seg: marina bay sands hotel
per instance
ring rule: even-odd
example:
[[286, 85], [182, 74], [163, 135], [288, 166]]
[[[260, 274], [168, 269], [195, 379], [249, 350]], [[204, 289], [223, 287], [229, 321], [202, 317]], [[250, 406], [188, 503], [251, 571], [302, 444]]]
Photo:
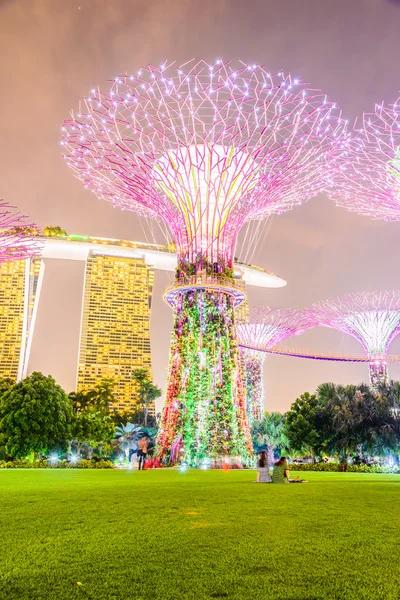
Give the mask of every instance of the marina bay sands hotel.
[[[27, 261], [4, 263], [0, 265], [0, 376], [20, 380], [34, 370], [41, 370], [36, 361], [35, 369], [31, 366], [31, 351], [41, 299], [41, 293], [49, 262], [58, 261], [57, 270], [63, 269], [63, 261], [80, 261], [84, 269], [80, 294], [80, 326], [75, 385], [76, 390], [91, 390], [103, 377], [113, 377], [116, 385], [115, 390], [118, 410], [131, 410], [136, 401], [132, 373], [134, 369], [145, 368], [152, 372], [150, 337], [150, 324], [152, 297], [155, 271], [170, 271], [172, 281], [176, 263], [176, 254], [173, 248], [129, 241], [71, 235], [67, 236], [43, 238], [44, 248], [41, 256]], [[235, 277], [244, 280], [246, 284], [260, 287], [280, 287], [286, 283], [275, 275], [257, 267], [235, 263]]]

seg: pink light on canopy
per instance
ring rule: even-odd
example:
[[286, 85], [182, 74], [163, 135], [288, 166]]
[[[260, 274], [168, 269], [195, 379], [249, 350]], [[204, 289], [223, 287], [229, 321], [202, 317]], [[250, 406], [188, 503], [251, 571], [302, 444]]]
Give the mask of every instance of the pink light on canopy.
[[0, 263], [18, 260], [24, 260], [40, 254], [42, 249], [42, 242], [35, 237], [41, 233], [40, 229], [25, 216], [20, 213], [11, 211], [15, 208], [0, 200]]
[[238, 324], [237, 329], [239, 345], [249, 351], [262, 352], [273, 347], [281, 341], [290, 337], [300, 334], [314, 325], [305, 311], [287, 308], [273, 307], [255, 307], [251, 309], [248, 322]]
[[238, 232], [246, 221], [285, 211], [319, 193], [327, 173], [326, 165], [340, 143], [344, 125], [333, 105], [320, 92], [307, 89], [290, 75], [270, 74], [260, 65], [249, 66], [241, 63], [235, 68], [228, 62], [209, 63], [202, 60], [189, 62], [178, 68], [173, 64], [161, 67], [150, 66], [134, 75], [117, 77], [105, 92], [97, 88], [81, 103], [80, 111], [63, 125], [64, 158], [76, 174], [97, 196], [123, 208], [163, 219], [169, 226], [177, 246], [178, 256], [192, 262], [199, 254], [211, 262], [231, 263]]
[[353, 212], [376, 218], [392, 221], [400, 220], [400, 97], [394, 104], [390, 105], [380, 104], [375, 106], [375, 112], [363, 114], [362, 128], [355, 129], [346, 150], [338, 159], [339, 168], [332, 172], [334, 176], [331, 189], [329, 194], [335, 201], [337, 205], [342, 206]]
[[270, 349], [283, 340], [302, 333], [314, 324], [307, 314], [299, 310], [275, 307], [253, 307], [250, 312], [249, 321], [237, 325], [238, 344], [241, 350], [246, 372], [245, 376], [247, 396], [246, 401], [247, 414], [250, 422], [261, 419], [265, 409], [264, 404], [263, 364], [266, 356], [264, 350]]
[[332, 300], [326, 300], [315, 304], [306, 311], [315, 324], [340, 330], [356, 338], [363, 347], [370, 361], [370, 381], [374, 387], [388, 380], [386, 360], [389, 345], [400, 332], [400, 290], [393, 291], [380, 291], [357, 294], [352, 294]]

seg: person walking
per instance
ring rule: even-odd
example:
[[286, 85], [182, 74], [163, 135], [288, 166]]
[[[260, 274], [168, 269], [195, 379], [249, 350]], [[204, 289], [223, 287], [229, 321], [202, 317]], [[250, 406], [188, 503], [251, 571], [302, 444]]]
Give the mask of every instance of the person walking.
[[139, 440], [138, 447], [138, 456], [139, 460], [138, 465], [138, 470], [144, 470], [145, 462], [147, 456], [148, 446], [148, 439], [146, 435]]

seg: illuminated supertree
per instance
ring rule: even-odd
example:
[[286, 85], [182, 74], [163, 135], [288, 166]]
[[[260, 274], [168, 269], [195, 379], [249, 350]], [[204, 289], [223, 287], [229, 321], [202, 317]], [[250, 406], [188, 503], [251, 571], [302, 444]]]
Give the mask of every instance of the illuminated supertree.
[[352, 137], [346, 146], [348, 150], [337, 156], [339, 169], [332, 169], [333, 181], [329, 193], [339, 206], [343, 206], [349, 210], [361, 214], [390, 221], [400, 220], [400, 97], [394, 105], [376, 105], [374, 113], [364, 113], [363, 118], [362, 128], [355, 128]]
[[302, 333], [314, 325], [308, 315], [298, 310], [275, 307], [258, 307], [251, 310], [248, 321], [237, 325], [238, 340], [245, 367], [246, 397], [246, 406], [248, 417], [250, 422], [261, 420], [264, 412], [263, 364], [266, 356], [264, 350], [270, 349], [283, 340]]
[[83, 183], [99, 197], [125, 209], [163, 220], [170, 228], [177, 249], [178, 263], [175, 283], [164, 296], [175, 310], [166, 398], [158, 440], [158, 453], [161, 458], [168, 457], [172, 446], [181, 445], [181, 452], [189, 464], [197, 464], [204, 459], [230, 457], [250, 457], [252, 449], [243, 396], [234, 323], [234, 305], [244, 300], [244, 294], [232, 271], [233, 256], [238, 232], [246, 221], [282, 212], [317, 194], [323, 186], [331, 156], [341, 144], [343, 125], [332, 104], [320, 93], [308, 90], [283, 72], [271, 76], [262, 66], [238, 64], [238, 68], [220, 61], [210, 63], [190, 61], [177, 69], [174, 65], [143, 68], [136, 74], [118, 76], [105, 93], [95, 88], [84, 100], [78, 114], [64, 124], [63, 146], [66, 161]]
[[14, 208], [0, 199], [0, 263], [18, 260], [24, 260], [40, 254], [42, 249], [42, 242], [35, 237], [41, 233], [37, 226], [28, 220], [28, 217], [20, 213], [14, 212]]
[[388, 376], [386, 360], [387, 352], [390, 344], [400, 331], [400, 291], [381, 291], [359, 294], [353, 294], [332, 300], [328, 300], [315, 304], [307, 311], [315, 324], [336, 329], [352, 336], [358, 340], [363, 347], [370, 361], [370, 384], [375, 388], [381, 383], [388, 382]]

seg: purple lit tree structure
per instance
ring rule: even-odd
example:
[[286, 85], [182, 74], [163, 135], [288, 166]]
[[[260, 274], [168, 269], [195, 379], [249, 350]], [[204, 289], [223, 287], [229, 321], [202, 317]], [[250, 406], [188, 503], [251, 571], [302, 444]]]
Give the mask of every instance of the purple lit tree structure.
[[400, 97], [394, 105], [376, 105], [375, 113], [364, 113], [362, 128], [354, 130], [354, 134], [347, 146], [347, 151], [341, 155], [337, 154], [339, 168], [331, 171], [334, 175], [332, 188], [329, 193], [339, 206], [343, 206], [349, 210], [361, 214], [390, 221], [400, 220]]
[[246, 397], [246, 406], [248, 418], [251, 423], [262, 419], [264, 412], [264, 400], [263, 367], [265, 356], [264, 350], [270, 349], [283, 340], [302, 333], [313, 325], [307, 314], [298, 310], [275, 307], [258, 307], [251, 310], [248, 321], [237, 325], [238, 341], [245, 367]]
[[271, 75], [261, 66], [239, 64], [238, 68], [220, 61], [210, 64], [200, 59], [177, 68], [172, 65], [142, 69], [137, 74], [117, 76], [107, 91], [93, 90], [90, 97], [84, 99], [78, 114], [64, 124], [63, 146], [66, 161], [88, 189], [117, 206], [162, 220], [169, 226], [177, 248], [178, 264], [175, 283], [164, 296], [175, 310], [166, 398], [158, 440], [158, 453], [162, 459], [168, 458], [173, 443], [188, 464], [198, 464], [205, 459], [248, 458], [252, 450], [241, 382], [234, 318], [234, 306], [244, 300], [243, 290], [233, 276], [232, 264], [237, 235], [246, 221], [282, 212], [318, 193], [324, 185], [326, 166], [341, 143], [342, 122], [324, 95], [304, 89], [297, 81], [281, 73]]
[[307, 311], [315, 324], [336, 329], [348, 334], [357, 339], [363, 347], [370, 361], [370, 384], [376, 389], [380, 383], [388, 382], [388, 376], [386, 360], [387, 352], [390, 344], [400, 331], [400, 291], [391, 291], [375, 292], [359, 294], [353, 294], [332, 300], [328, 300], [315, 304]]
[[24, 260], [40, 254], [42, 249], [42, 243], [35, 237], [41, 233], [36, 225], [28, 221], [27, 217], [19, 213], [13, 212], [14, 207], [0, 200], [0, 263], [18, 260]]

